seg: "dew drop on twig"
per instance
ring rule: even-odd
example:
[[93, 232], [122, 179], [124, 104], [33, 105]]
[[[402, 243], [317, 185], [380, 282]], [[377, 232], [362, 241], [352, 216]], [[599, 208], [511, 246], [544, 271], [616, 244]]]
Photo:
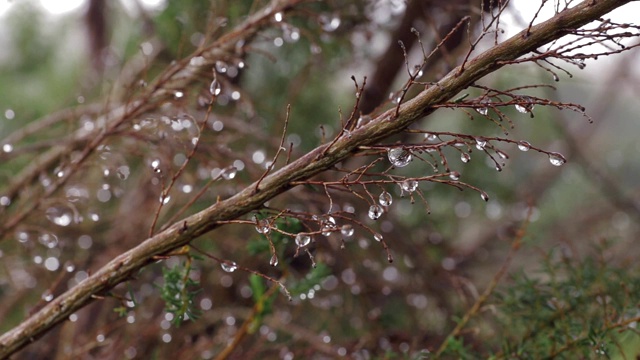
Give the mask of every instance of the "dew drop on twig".
[[271, 266], [277, 266], [279, 262], [278, 258], [276, 254], [273, 254], [269, 262]]
[[469, 162], [471, 158], [469, 154], [467, 153], [461, 153], [461, 157], [460, 158], [463, 163], [467, 163]]
[[311, 241], [311, 237], [307, 234], [299, 233], [298, 235], [297, 233], [295, 240], [296, 244], [300, 247], [304, 247], [308, 245]]
[[401, 147], [393, 148], [388, 150], [388, 158], [392, 165], [399, 168], [407, 166], [412, 160], [412, 156], [411, 152]]
[[518, 142], [518, 149], [521, 151], [525, 152], [530, 150], [531, 146], [529, 142], [523, 140]]
[[392, 204], [393, 200], [392, 196], [389, 192], [385, 191], [383, 191], [379, 196], [378, 200], [379, 200], [380, 205], [385, 206], [389, 206]]
[[225, 272], [226, 272], [230, 273], [236, 271], [237, 269], [238, 268], [236, 263], [232, 261], [226, 260], [220, 263], [221, 267]]
[[548, 154], [550, 163], [555, 166], [560, 166], [566, 163], [566, 160], [562, 154], [553, 152]]
[[384, 213], [384, 209], [379, 205], [371, 205], [368, 212], [369, 219], [370, 218], [373, 220], [377, 220]]
[[355, 231], [354, 230], [353, 226], [350, 224], [346, 224], [341, 227], [341, 235], [345, 238], [349, 238], [353, 236]]
[[415, 191], [418, 187], [418, 182], [415, 180], [406, 180], [402, 182], [401, 186], [403, 190], [408, 192], [411, 193]]

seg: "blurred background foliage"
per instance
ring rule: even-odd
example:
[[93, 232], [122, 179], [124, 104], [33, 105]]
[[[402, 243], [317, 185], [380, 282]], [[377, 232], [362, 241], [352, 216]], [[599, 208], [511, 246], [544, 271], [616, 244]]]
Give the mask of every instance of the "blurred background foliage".
[[[562, 152], [570, 162], [560, 168], [552, 167], [543, 153], [520, 152], [514, 144], [499, 145], [510, 157], [501, 173], [479, 153], [471, 153], [472, 161], [463, 165], [457, 152], [446, 153], [453, 169], [462, 172], [464, 180], [490, 194], [486, 204], [475, 192], [429, 183], [421, 185], [431, 213], [418, 198], [415, 204], [391, 187], [394, 203], [380, 223], [366, 222], [385, 237], [396, 260], [391, 265], [373, 235], [359, 232], [341, 248], [340, 236], [318, 237], [311, 246], [317, 268], [304, 253], [297, 257], [293, 238], [271, 234], [281, 264], [271, 268], [268, 242], [250, 226], [229, 226], [216, 230], [193, 243], [199, 250], [285, 282], [294, 299], [290, 303], [275, 284], [246, 271], [223, 272], [218, 262], [196, 252], [188, 268], [180, 255], [151, 266], [22, 352], [18, 358], [188, 358], [215, 358], [230, 348], [230, 358], [305, 358], [410, 359], [429, 358], [445, 342], [444, 358], [635, 358], [639, 352], [636, 322], [612, 326], [639, 316], [638, 252], [639, 174], [638, 74], [630, 69], [638, 55], [632, 51], [601, 63], [589, 61], [585, 70], [569, 69], [575, 77], [562, 76], [554, 91], [542, 87], [521, 93], [585, 105], [596, 123], [590, 124], [578, 113], [536, 106], [533, 118], [512, 108], [503, 110], [516, 126], [508, 135], [548, 150]], [[102, 69], [92, 66], [84, 10], [53, 17], [33, 2], [14, 3], [2, 19], [0, 69], [0, 139], [58, 109], [96, 103], [106, 108], [123, 66], [152, 40], [161, 50], [139, 77], [147, 82], [173, 61], [189, 56], [206, 37], [216, 38], [266, 5], [266, 1], [168, 1], [156, 9], [110, 1], [105, 6], [107, 47], [101, 55]], [[403, 15], [403, 5], [393, 1], [315, 1], [285, 22], [299, 30], [299, 39], [284, 40], [282, 27], [274, 25], [251, 40], [244, 70], [227, 81], [241, 92], [241, 101], [216, 105], [213, 112], [252, 126], [256, 139], [239, 135], [226, 144], [229, 158], [211, 159], [221, 169], [234, 157], [250, 159], [259, 151], [268, 161], [277, 149], [287, 104], [292, 104], [287, 142], [295, 143], [294, 159], [322, 143], [322, 128], [328, 140], [339, 131], [340, 115], [348, 116], [355, 100], [352, 74], [360, 81], [376, 69], [377, 59]], [[121, 221], [128, 210], [152, 217], [155, 207], [137, 198], [127, 204], [116, 196], [111, 202], [88, 201], [83, 222], [59, 228], [34, 214], [33, 226], [50, 227], [59, 240], [56, 247], [23, 244], [17, 235], [0, 243], [3, 266], [0, 270], [1, 332], [14, 327], [52, 294], [70, 287], [107, 260], [139, 242], [146, 231]], [[419, 124], [422, 129], [504, 137], [501, 129], [472, 111], [441, 109]], [[108, 180], [132, 196], [151, 177], [145, 169], [157, 143], [150, 141], [148, 150], [115, 139], [110, 150], [130, 165], [132, 174], [128, 181]], [[508, 273], [462, 332], [446, 337], [502, 267], [522, 221], [531, 221]], [[552, 82], [549, 74], [536, 68], [520, 65], [496, 72], [481, 83], [497, 89]], [[328, 210], [323, 190], [304, 188], [275, 199], [269, 206], [299, 208], [320, 215]], [[59, 139], [83, 121], [72, 118], [24, 141], [23, 146]], [[177, 285], [185, 278], [187, 312], [162, 302], [168, 284]], [[27, 151], [0, 164], [0, 181], [7, 183], [31, 158]], [[261, 168], [248, 169], [237, 174], [238, 185], [257, 180]], [[400, 172], [409, 175], [432, 173], [422, 163], [415, 162]], [[357, 212], [367, 212], [355, 197], [338, 197], [341, 207], [354, 206]], [[319, 16], [337, 17], [339, 25], [327, 32]], [[209, 194], [193, 204], [190, 214], [216, 200]], [[62, 265], [49, 272], [42, 260], [56, 256]], [[285, 221], [277, 227], [296, 233], [302, 225]], [[440, 63], [429, 71], [434, 80], [448, 68]], [[175, 325], [174, 317], [187, 313], [199, 317]], [[406, 72], [400, 71], [392, 90], [405, 80]], [[99, 175], [83, 179], [98, 184], [106, 180]], [[238, 187], [220, 187], [219, 194], [233, 193]], [[160, 217], [162, 225], [176, 209], [170, 209]], [[421, 26], [426, 30], [434, 20], [426, 16]], [[480, 90], [468, 89], [470, 96], [480, 96]], [[223, 132], [236, 128], [226, 121]], [[201, 85], [208, 88], [210, 73]]]

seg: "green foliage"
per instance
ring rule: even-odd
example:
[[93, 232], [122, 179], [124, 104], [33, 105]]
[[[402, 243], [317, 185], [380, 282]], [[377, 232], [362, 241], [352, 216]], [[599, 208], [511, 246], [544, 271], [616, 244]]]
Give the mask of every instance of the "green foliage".
[[181, 265], [177, 265], [170, 269], [163, 267], [163, 275], [164, 283], [161, 289], [161, 296], [165, 303], [165, 311], [174, 315], [172, 323], [179, 326], [186, 315], [189, 319], [194, 320], [200, 316], [200, 311], [195, 306], [194, 300], [196, 295], [200, 292], [201, 288], [196, 288], [200, 283], [190, 278], [191, 268], [190, 260]]
[[292, 285], [288, 287], [292, 295], [299, 295], [307, 292], [313, 289], [320, 284], [322, 280], [323, 280], [332, 274], [332, 270], [327, 265], [320, 263], [307, 274], [304, 279], [298, 281]]

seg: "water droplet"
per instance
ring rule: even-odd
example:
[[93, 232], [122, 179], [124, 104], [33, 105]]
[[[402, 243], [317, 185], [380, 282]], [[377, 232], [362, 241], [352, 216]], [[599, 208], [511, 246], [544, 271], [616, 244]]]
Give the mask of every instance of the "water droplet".
[[526, 97], [522, 97], [519, 99], [520, 103], [514, 105], [517, 111], [521, 113], [528, 113], [532, 111], [534, 107], [534, 103], [533, 103], [531, 98], [524, 96]]
[[171, 198], [171, 196], [169, 195], [161, 195], [159, 199], [159, 202], [164, 205], [168, 204], [170, 202]]
[[469, 154], [467, 153], [461, 153], [461, 157], [460, 157], [462, 162], [464, 163], [468, 163], [469, 162], [471, 158]]
[[338, 14], [321, 14], [318, 18], [318, 22], [320, 23], [322, 30], [329, 32], [333, 32], [334, 31], [340, 26], [341, 22], [341, 20]]
[[566, 163], [566, 160], [562, 154], [554, 152], [548, 154], [550, 163], [555, 166], [560, 166]]
[[417, 190], [418, 186], [418, 181], [414, 180], [406, 180], [402, 182], [401, 186], [404, 191], [411, 193]]
[[[191, 66], [202, 66], [206, 63], [206, 59], [202, 56], [196, 56], [192, 58], [191, 58], [189, 63], [190, 63]], [[142, 79], [141, 81], [143, 81]]]
[[123, 166], [118, 167], [116, 171], [117, 176], [122, 180], [125, 180], [129, 177], [130, 173], [130, 168], [127, 166], [123, 165]]
[[74, 219], [73, 213], [69, 208], [65, 207], [49, 207], [45, 213], [47, 218], [56, 225], [65, 227], [70, 225]]
[[283, 18], [283, 14], [282, 12], [278, 12], [274, 14], [274, 20], [277, 22], [282, 22]]
[[50, 249], [51, 249], [55, 248], [58, 244], [58, 240], [57, 236], [51, 233], [42, 233], [38, 235], [38, 241], [45, 246]]
[[505, 160], [509, 158], [508, 154], [505, 153], [499, 150], [496, 150], [496, 154], [502, 159], [506, 159]]
[[222, 262], [221, 263], [221, 268], [226, 272], [230, 273], [236, 271], [238, 267], [236, 263], [232, 261], [226, 260]]
[[307, 235], [309, 234], [300, 233], [298, 235], [297, 233], [295, 240], [296, 244], [300, 247], [304, 247], [310, 244], [311, 240], [311, 236]]
[[385, 206], [390, 206], [392, 203], [393, 199], [390, 193], [386, 191], [383, 191], [379, 196], [378, 200], [379, 200], [380, 205]]
[[183, 97], [184, 97], [184, 92], [180, 91], [175, 91], [174, 93], [174, 97], [177, 99], [179, 99]]
[[276, 254], [273, 254], [269, 262], [271, 266], [277, 266], [279, 262], [278, 258]]
[[350, 224], [346, 224], [341, 227], [341, 233], [343, 237], [348, 238], [352, 237], [353, 236], [355, 231], [352, 225]]
[[384, 209], [379, 205], [374, 205], [370, 206], [368, 213], [369, 218], [373, 219], [371, 220], [376, 220], [384, 213]]
[[213, 96], [219, 96], [222, 90], [220, 82], [217, 79], [213, 78], [215, 79], [211, 82], [209, 90], [210, 92]]
[[9, 206], [11, 203], [11, 199], [7, 196], [0, 196], [0, 206]]
[[487, 115], [488, 113], [488, 108], [486, 107], [482, 107], [480, 108], [476, 108], [476, 111], [482, 115]]
[[54, 297], [52, 293], [48, 291], [42, 294], [42, 299], [48, 302], [52, 301]]
[[379, 233], [375, 233], [374, 235], [374, 239], [379, 242], [381, 242], [383, 240], [383, 236]]
[[237, 168], [233, 166], [229, 166], [221, 171], [221, 175], [225, 180], [229, 180], [234, 179], [237, 173]]
[[331, 235], [332, 231], [337, 229], [335, 228], [337, 228], [335, 219], [331, 216], [330, 215], [327, 215], [323, 216], [321, 221], [322, 227], [321, 232], [322, 230], [322, 235], [327, 236]]
[[487, 144], [487, 140], [481, 137], [477, 137], [479, 138], [475, 138], [476, 146], [477, 149], [483, 151], [485, 147]]
[[10, 144], [4, 144], [2, 147], [3, 152], [7, 153], [11, 153], [13, 150], [13, 146]]
[[401, 147], [393, 148], [388, 150], [388, 158], [392, 165], [396, 167], [404, 167], [408, 165], [412, 160], [412, 156], [411, 152]]
[[521, 151], [525, 152], [530, 150], [531, 146], [529, 142], [523, 140], [518, 142], [518, 149]]
[[480, 194], [480, 198], [481, 196], [482, 200], [487, 201], [489, 200], [489, 197], [487, 193], [483, 191]]
[[456, 171], [454, 171], [450, 173], [449, 174], [450, 179], [456, 181], [460, 179], [460, 173]]
[[424, 135], [424, 139], [428, 141], [435, 141], [439, 138], [438, 137], [436, 134], [429, 133], [425, 133]]
[[256, 223], [255, 228], [258, 233], [262, 234], [266, 234], [270, 233], [271, 230], [268, 219], [259, 219], [255, 216], [254, 215], [254, 220]]

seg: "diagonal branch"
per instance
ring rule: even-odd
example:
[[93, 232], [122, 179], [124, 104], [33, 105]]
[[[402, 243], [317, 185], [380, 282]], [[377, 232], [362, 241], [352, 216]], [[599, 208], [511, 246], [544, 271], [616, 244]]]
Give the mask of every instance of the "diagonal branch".
[[353, 131], [350, 136], [343, 136], [336, 141], [319, 147], [262, 180], [260, 190], [256, 192], [256, 184], [249, 185], [244, 190], [230, 198], [221, 201], [198, 213], [177, 222], [168, 228], [115, 258], [84, 281], [61, 295], [15, 328], [0, 336], [0, 358], [5, 358], [21, 349], [48, 331], [57, 324], [64, 321], [69, 315], [88, 304], [95, 296], [103, 294], [120, 283], [127, 280], [145, 266], [155, 261], [155, 257], [169, 252], [220, 226], [219, 222], [235, 219], [261, 206], [265, 202], [293, 187], [292, 182], [304, 180], [328, 169], [358, 152], [360, 146], [372, 145], [389, 136], [400, 132], [419, 119], [435, 111], [435, 106], [448, 100], [484, 76], [500, 68], [507, 62], [518, 58], [578, 28], [596, 20], [614, 9], [627, 3], [631, 0], [587, 0], [572, 8], [558, 14], [549, 20], [524, 31], [468, 61], [463, 72], [460, 68], [454, 69], [435, 86], [430, 87], [402, 105], [396, 115], [396, 109], [388, 110], [369, 123]]

